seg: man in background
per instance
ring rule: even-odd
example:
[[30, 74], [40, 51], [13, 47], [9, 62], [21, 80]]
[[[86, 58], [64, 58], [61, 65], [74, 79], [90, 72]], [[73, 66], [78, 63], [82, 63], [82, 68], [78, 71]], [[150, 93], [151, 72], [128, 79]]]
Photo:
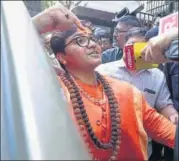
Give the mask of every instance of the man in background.
[[116, 41], [118, 47], [115, 47], [107, 50], [102, 53], [102, 61], [103, 65], [105, 63], [116, 61], [121, 59], [123, 55], [123, 49], [125, 41], [125, 36], [129, 29], [131, 29], [133, 27], [140, 27], [142, 26], [141, 23], [135, 16], [127, 15], [128, 16], [124, 16], [119, 19], [114, 31], [113, 36]]
[[94, 35], [100, 42], [100, 46], [101, 44], [102, 51], [104, 51], [108, 49], [112, 48], [112, 35], [108, 32], [100, 28], [96, 28], [94, 31]]
[[[170, 97], [170, 92], [169, 92], [164, 73], [158, 69], [156, 68], [148, 69], [144, 69], [131, 71], [127, 69], [124, 61], [122, 60], [126, 58], [121, 59], [121, 60], [104, 64], [100, 65], [96, 70], [102, 74], [105, 74], [112, 77], [117, 79], [126, 81], [132, 84], [138, 88], [144, 95], [147, 102], [153, 107], [155, 107], [158, 112], [162, 114], [174, 123], [176, 124], [178, 119], [178, 114], [173, 105], [173, 103]], [[132, 44], [138, 42], [146, 42], [145, 36], [147, 31], [143, 28], [133, 28], [128, 31], [128, 33], [126, 37], [126, 45], [128, 44]], [[149, 139], [148, 148], [148, 152], [149, 158], [152, 154], [152, 150], [154, 153], [161, 151], [156, 150], [155, 146], [153, 150], [153, 148], [151, 139]], [[151, 161], [155, 161], [157, 160], [153, 160]]]

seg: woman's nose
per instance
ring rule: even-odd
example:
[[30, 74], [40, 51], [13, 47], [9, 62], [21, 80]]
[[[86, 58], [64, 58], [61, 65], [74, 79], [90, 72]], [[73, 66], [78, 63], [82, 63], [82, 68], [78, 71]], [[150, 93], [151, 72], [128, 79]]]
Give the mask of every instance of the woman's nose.
[[89, 48], [95, 48], [97, 44], [95, 41], [91, 40], [90, 41], [88, 47]]

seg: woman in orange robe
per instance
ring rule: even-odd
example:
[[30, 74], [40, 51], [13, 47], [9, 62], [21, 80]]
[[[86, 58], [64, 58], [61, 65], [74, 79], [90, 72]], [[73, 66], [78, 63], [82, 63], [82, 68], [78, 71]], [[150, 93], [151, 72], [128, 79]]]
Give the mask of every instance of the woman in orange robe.
[[87, 33], [78, 31], [74, 25], [70, 30], [62, 33], [54, 33], [51, 40], [51, 46], [58, 60], [59, 60], [66, 72], [59, 77], [59, 81], [63, 88], [69, 104], [72, 117], [76, 123], [82, 136], [93, 159], [102, 160], [147, 160], [147, 134], [152, 138], [170, 147], [174, 147], [175, 126], [165, 118], [159, 114], [147, 104], [142, 95], [135, 87], [124, 82], [112, 79], [113, 78], [104, 77], [94, 72], [95, 67], [101, 63], [101, 52], [100, 47], [95, 39], [95, 38], [89, 36]]
[[[87, 149], [93, 160], [109, 160], [132, 161], [142, 161], [148, 159], [147, 152], [147, 134], [152, 138], [161, 143], [173, 148], [175, 136], [176, 126], [174, 125], [164, 117], [158, 113], [146, 103], [140, 91], [133, 86], [125, 82], [102, 76], [98, 73], [95, 73], [94, 69], [101, 63], [101, 49], [98, 43], [98, 41], [85, 30], [80, 30], [75, 26], [73, 26], [66, 31], [53, 34], [50, 42], [52, 50], [61, 64], [65, 71], [65, 72], [58, 77], [60, 83], [65, 93], [68, 102], [71, 115], [83, 139]], [[69, 19], [69, 14], [65, 15], [66, 19]], [[45, 20], [42, 18], [41, 22]]]

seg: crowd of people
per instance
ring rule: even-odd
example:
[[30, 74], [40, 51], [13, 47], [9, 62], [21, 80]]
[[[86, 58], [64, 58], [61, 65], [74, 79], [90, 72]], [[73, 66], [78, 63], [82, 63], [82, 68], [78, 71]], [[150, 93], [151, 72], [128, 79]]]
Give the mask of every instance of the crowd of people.
[[[176, 39], [178, 34], [178, 30], [162, 35], [158, 35], [158, 26], [148, 29], [141, 25], [140, 20], [131, 15], [124, 16], [119, 19], [115, 28], [112, 36], [104, 30], [99, 28], [93, 30], [91, 22], [81, 21], [71, 12], [61, 5], [57, 7], [52, 7], [32, 18], [32, 19], [40, 35], [41, 34], [51, 32], [45, 39], [45, 46], [48, 51], [55, 56], [60, 65], [53, 65], [56, 72], [59, 83], [63, 89], [69, 106], [72, 119], [75, 122], [84, 141], [87, 149], [93, 160], [142, 160], [160, 161], [158, 160], [173, 161], [173, 151], [175, 139], [176, 126], [178, 122], [178, 114], [179, 110], [178, 103], [179, 99], [178, 88], [178, 61], [172, 61], [168, 59], [164, 53], [169, 52], [173, 52], [176, 45], [171, 46], [172, 41]], [[143, 69], [130, 71], [126, 67], [125, 60], [124, 47], [129, 44], [134, 44], [138, 42], [146, 42], [149, 44], [142, 50], [142, 57], [146, 62], [161, 63], [160, 68]], [[115, 39], [115, 46], [112, 44]]]

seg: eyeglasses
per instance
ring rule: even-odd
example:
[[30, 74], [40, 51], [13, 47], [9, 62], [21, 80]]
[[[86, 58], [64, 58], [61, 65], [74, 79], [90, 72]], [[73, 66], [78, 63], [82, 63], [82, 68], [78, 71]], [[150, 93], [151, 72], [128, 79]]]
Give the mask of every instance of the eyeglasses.
[[73, 39], [66, 44], [65, 43], [65, 47], [71, 43], [75, 41], [77, 45], [79, 45], [81, 47], [85, 47], [89, 46], [90, 42], [91, 39], [92, 41], [98, 44], [100, 44], [100, 40], [94, 36], [86, 37], [88, 36], [80, 36], [78, 37], [77, 37]]

